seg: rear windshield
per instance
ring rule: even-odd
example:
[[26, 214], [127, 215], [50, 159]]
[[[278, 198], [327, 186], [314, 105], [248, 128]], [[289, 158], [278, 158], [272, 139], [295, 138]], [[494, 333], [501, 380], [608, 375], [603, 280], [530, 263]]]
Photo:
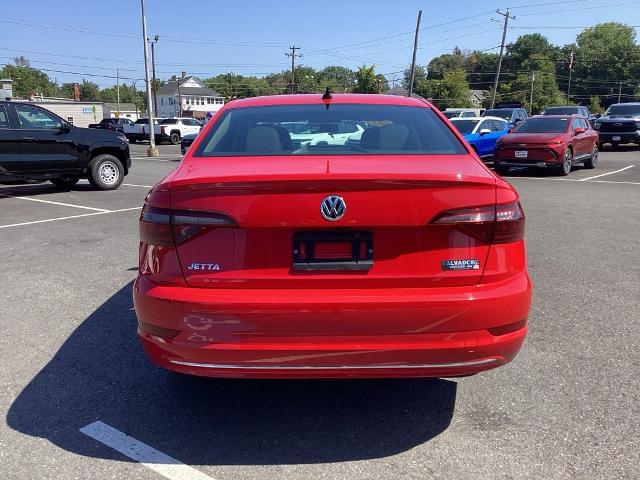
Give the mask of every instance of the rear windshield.
[[604, 114], [608, 116], [613, 115], [620, 115], [624, 116], [627, 115], [631, 116], [632, 115], [640, 115], [640, 104], [635, 105], [612, 105]]
[[516, 133], [562, 133], [567, 131], [569, 118], [529, 118], [520, 124], [516, 129]]
[[511, 120], [513, 109], [495, 109], [493, 110], [489, 110], [485, 111], [484, 116], [489, 116], [498, 117], [507, 120]]
[[176, 119], [165, 119], [160, 121], [160, 125], [175, 124], [177, 124], [178, 120]]
[[546, 115], [565, 115], [578, 114], [582, 113], [578, 107], [550, 107], [545, 110], [543, 114]]
[[323, 104], [285, 105], [228, 109], [219, 118], [200, 143], [194, 156], [245, 156], [367, 154], [381, 155], [398, 154], [465, 154], [466, 150], [454, 134], [430, 108], [405, 106], [357, 104], [334, 104], [327, 107]]
[[460, 133], [465, 134], [471, 133], [476, 126], [480, 120], [453, 119], [452, 122], [453, 124]]
[[134, 123], [139, 124], [147, 124], [149, 123], [149, 119], [147, 118], [142, 118], [144, 119], [139, 119]]

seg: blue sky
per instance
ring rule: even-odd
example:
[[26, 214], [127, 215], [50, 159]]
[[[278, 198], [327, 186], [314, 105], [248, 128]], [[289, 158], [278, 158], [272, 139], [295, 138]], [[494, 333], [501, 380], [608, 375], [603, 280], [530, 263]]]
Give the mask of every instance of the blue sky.
[[[572, 42], [581, 28], [609, 20], [640, 25], [640, 0], [576, 0], [572, 1], [524, 0], [476, 1], [464, 0], [441, 2], [405, 0], [399, 1], [333, 1], [311, 2], [282, 0], [266, 2], [254, 0], [235, 2], [146, 0], [148, 35], [160, 35], [156, 53], [158, 77], [165, 78], [183, 71], [205, 77], [224, 72], [259, 75], [288, 68], [291, 62], [285, 55], [290, 45], [300, 46], [303, 57], [299, 62], [317, 68], [337, 64], [353, 68], [364, 63], [375, 64], [377, 72], [400, 78], [402, 70], [409, 64], [417, 11], [423, 9], [418, 64], [426, 65], [431, 58], [455, 48], [485, 50], [500, 45], [501, 26], [490, 20], [500, 18], [494, 10], [510, 7], [511, 13], [517, 17], [507, 35], [507, 43], [526, 33], [540, 32], [559, 45]], [[4, 1], [0, 14], [0, 63], [11, 62], [11, 58], [22, 55], [30, 59], [32, 66], [48, 70], [50, 77], [61, 83], [86, 78], [104, 87], [115, 84], [116, 69], [120, 68], [120, 76], [135, 79], [144, 77], [139, 0], [111, 0], [107, 1], [67, 0], [61, 3], [47, 0]]]

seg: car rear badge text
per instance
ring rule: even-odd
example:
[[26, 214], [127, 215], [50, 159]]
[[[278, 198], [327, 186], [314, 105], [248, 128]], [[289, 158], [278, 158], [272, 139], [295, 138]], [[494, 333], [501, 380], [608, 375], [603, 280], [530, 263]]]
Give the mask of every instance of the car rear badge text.
[[186, 268], [189, 270], [215, 271], [219, 271], [221, 270], [219, 264], [215, 263], [192, 263]]
[[441, 265], [443, 270], [480, 270], [480, 264], [479, 260], [475, 259], [462, 259], [460, 260], [442, 260]]

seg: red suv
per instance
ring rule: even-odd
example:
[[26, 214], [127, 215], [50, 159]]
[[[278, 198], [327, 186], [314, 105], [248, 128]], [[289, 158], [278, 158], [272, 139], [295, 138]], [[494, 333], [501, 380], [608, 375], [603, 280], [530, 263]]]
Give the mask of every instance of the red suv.
[[[140, 220], [140, 265], [133, 293], [139, 332], [144, 349], [154, 363], [176, 372], [217, 377], [323, 378], [331, 377], [413, 377], [469, 375], [506, 364], [515, 357], [525, 337], [531, 300], [531, 284], [526, 268], [523, 213], [516, 190], [490, 171], [437, 109], [417, 99], [394, 96], [326, 94], [264, 97], [229, 102], [204, 128], [176, 170], [149, 191]], [[303, 124], [311, 132], [302, 140], [290, 132], [292, 124]], [[351, 135], [326, 134], [350, 125]]]
[[564, 176], [569, 174], [573, 165], [583, 163], [584, 167], [591, 169], [596, 167], [598, 159], [598, 134], [589, 124], [587, 119], [579, 115], [547, 115], [532, 117], [519, 124], [511, 133], [500, 138], [497, 143], [494, 155], [494, 163], [497, 173], [505, 174], [512, 166], [527, 166], [551, 168], [558, 174]]

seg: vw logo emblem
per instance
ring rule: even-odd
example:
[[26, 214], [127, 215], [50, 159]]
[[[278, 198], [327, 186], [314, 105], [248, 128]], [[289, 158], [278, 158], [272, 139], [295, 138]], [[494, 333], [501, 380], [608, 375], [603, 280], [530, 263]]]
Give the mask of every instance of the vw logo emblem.
[[332, 195], [325, 198], [321, 203], [320, 210], [322, 215], [326, 220], [331, 221], [336, 221], [343, 217], [346, 211], [346, 204], [344, 200], [340, 196]]

